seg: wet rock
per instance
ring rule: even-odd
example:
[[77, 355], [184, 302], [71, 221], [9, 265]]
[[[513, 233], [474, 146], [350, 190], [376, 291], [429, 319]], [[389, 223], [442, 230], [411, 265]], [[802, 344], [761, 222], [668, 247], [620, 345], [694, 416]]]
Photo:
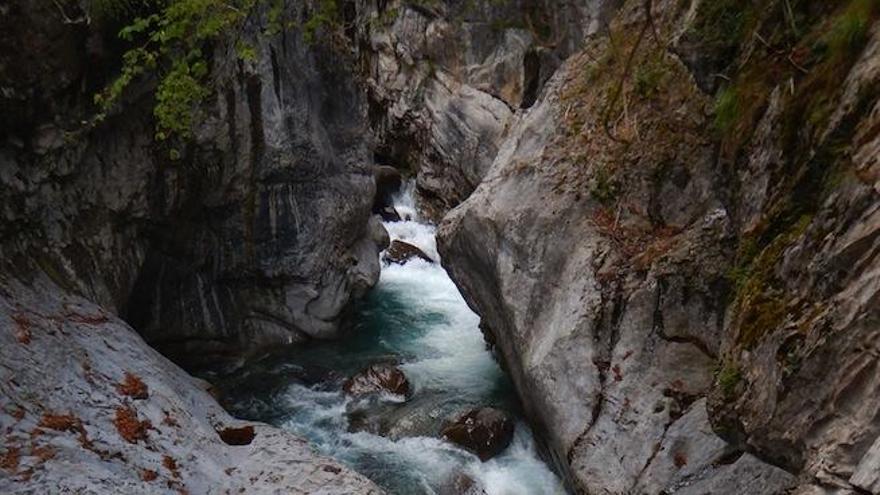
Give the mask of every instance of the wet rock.
[[469, 475], [465, 473], [459, 473], [441, 489], [441, 495], [486, 495], [486, 492], [479, 482]]
[[377, 213], [381, 217], [383, 221], [388, 222], [397, 222], [402, 221], [402, 218], [395, 208], [392, 206], [383, 206]]
[[358, 396], [376, 393], [387, 392], [395, 395], [408, 396], [410, 392], [410, 384], [404, 373], [396, 366], [384, 364], [373, 365], [349, 379], [343, 384], [343, 389], [346, 393], [354, 396]]
[[383, 260], [389, 263], [404, 264], [414, 258], [418, 258], [433, 264], [434, 261], [418, 247], [400, 240], [394, 240], [383, 256]]
[[501, 453], [512, 442], [514, 431], [514, 422], [507, 414], [497, 409], [486, 407], [470, 411], [442, 431], [442, 437], [476, 454], [483, 462]]
[[403, 403], [380, 400], [357, 401], [347, 413], [349, 422], [349, 431], [353, 432], [364, 431], [395, 440], [408, 437], [435, 437], [440, 435], [443, 425], [436, 419], [444, 416], [445, 395], [427, 392], [418, 394]]

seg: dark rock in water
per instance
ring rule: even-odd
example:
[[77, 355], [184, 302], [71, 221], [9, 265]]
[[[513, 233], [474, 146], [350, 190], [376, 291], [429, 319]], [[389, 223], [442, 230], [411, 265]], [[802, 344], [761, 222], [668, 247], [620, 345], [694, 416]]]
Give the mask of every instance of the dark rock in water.
[[377, 166], [373, 168], [373, 174], [376, 185], [376, 190], [374, 198], [373, 209], [374, 213], [380, 213], [385, 207], [392, 206], [392, 199], [393, 195], [400, 191], [402, 184], [402, 178], [400, 172], [393, 167], [387, 166]]
[[447, 485], [442, 488], [440, 493], [444, 495], [487, 495], [481, 484], [465, 473], [458, 473]]
[[393, 263], [404, 264], [415, 257], [422, 259], [430, 263], [435, 262], [419, 248], [411, 244], [398, 240], [394, 240], [383, 256], [383, 261]]
[[343, 387], [344, 391], [348, 394], [358, 396], [374, 393], [387, 392], [397, 395], [407, 396], [410, 391], [410, 385], [404, 373], [396, 366], [384, 364], [373, 365], [346, 381]]
[[505, 413], [497, 409], [487, 407], [473, 410], [465, 414], [453, 424], [443, 430], [442, 437], [476, 454], [483, 462], [501, 453], [512, 442], [514, 431], [514, 424], [512, 419]]
[[426, 392], [418, 394], [405, 402], [396, 402], [384, 401], [374, 396], [371, 400], [353, 401], [347, 413], [350, 432], [367, 432], [394, 440], [409, 437], [435, 437], [440, 435], [443, 425], [437, 422], [437, 418], [444, 417], [444, 403], [447, 397], [443, 394]]
[[402, 221], [401, 216], [393, 206], [385, 206], [376, 213], [381, 217], [383, 221], [388, 222], [397, 222]]

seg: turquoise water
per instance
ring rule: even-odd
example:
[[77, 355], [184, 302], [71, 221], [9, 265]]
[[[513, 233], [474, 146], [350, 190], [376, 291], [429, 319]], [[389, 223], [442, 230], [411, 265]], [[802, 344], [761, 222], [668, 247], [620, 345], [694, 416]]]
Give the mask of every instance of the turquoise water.
[[[384, 266], [377, 288], [347, 317], [349, 335], [341, 340], [281, 349], [249, 363], [232, 378], [220, 383], [224, 405], [239, 417], [271, 423], [309, 439], [320, 452], [338, 459], [374, 480], [392, 495], [453, 494], [455, 480], [470, 479], [488, 495], [531, 495], [564, 493], [558, 479], [539, 458], [531, 432], [523, 421], [518, 420], [514, 442], [500, 456], [483, 463], [475, 456], [439, 439], [439, 432], [445, 424], [473, 407], [492, 406], [504, 409], [519, 419], [519, 410], [511, 384], [484, 343], [478, 327], [479, 319], [468, 307], [441, 266], [418, 260], [402, 265]], [[404, 371], [414, 391], [409, 399], [393, 396], [354, 399], [346, 396], [340, 390], [345, 378], [375, 363], [395, 363]], [[432, 226], [412, 220], [385, 225], [392, 236], [419, 246], [434, 259], [438, 259]], [[405, 196], [398, 207], [405, 216], [416, 217]]]

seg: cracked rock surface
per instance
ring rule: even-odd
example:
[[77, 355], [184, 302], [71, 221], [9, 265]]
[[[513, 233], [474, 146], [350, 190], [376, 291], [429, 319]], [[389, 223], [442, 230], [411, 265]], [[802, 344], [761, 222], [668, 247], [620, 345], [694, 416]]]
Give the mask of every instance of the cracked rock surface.
[[[442, 260], [470, 304], [483, 317], [483, 330], [503, 357], [527, 410], [573, 489], [580, 493], [877, 493], [877, 411], [878, 249], [877, 124], [878, 28], [869, 29], [866, 43], [844, 68], [828, 69], [834, 61], [817, 59], [801, 74], [760, 80], [761, 102], [720, 136], [715, 103], [701, 77], [720, 60], [694, 40], [713, 9], [705, 2], [655, 1], [649, 18], [642, 2], [622, 2], [610, 25], [613, 43], [604, 32], [588, 38], [585, 48], [565, 61], [534, 106], [516, 116], [487, 175], [471, 196], [445, 218], [438, 235]], [[746, 39], [722, 65], [733, 84], [756, 84], [752, 78], [769, 64], [758, 41]], [[805, 102], [823, 93], [830, 106], [812, 128], [797, 120]], [[755, 10], [766, 36], [773, 32], [773, 8]], [[821, 32], [836, 13], [829, 9], [811, 18], [810, 28]], [[845, 72], [821, 92], [816, 87], [824, 72]]]

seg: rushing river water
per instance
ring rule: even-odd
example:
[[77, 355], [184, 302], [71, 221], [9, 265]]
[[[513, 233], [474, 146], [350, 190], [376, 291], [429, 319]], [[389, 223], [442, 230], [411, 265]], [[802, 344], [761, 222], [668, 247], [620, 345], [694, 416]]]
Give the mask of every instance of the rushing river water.
[[[338, 459], [369, 477], [392, 494], [408, 495], [457, 493], [453, 485], [466, 479], [475, 481], [489, 495], [532, 495], [565, 493], [559, 481], [538, 456], [533, 436], [524, 422], [518, 418], [514, 441], [502, 454], [486, 462], [438, 438], [442, 426], [473, 407], [492, 406], [503, 409], [520, 418], [511, 384], [485, 345], [478, 327], [479, 318], [471, 311], [441, 266], [416, 259], [404, 265], [384, 265], [379, 283], [352, 316], [352, 334], [336, 342], [325, 342], [279, 350], [252, 362], [221, 383], [224, 405], [240, 418], [265, 421], [294, 432], [310, 440], [321, 453]], [[399, 364], [415, 390], [408, 400], [392, 396], [354, 399], [341, 393], [342, 380], [370, 365], [389, 362]], [[433, 226], [418, 222], [410, 194], [403, 194], [396, 207], [408, 221], [385, 224], [393, 239], [400, 239], [417, 246], [438, 261]]]

